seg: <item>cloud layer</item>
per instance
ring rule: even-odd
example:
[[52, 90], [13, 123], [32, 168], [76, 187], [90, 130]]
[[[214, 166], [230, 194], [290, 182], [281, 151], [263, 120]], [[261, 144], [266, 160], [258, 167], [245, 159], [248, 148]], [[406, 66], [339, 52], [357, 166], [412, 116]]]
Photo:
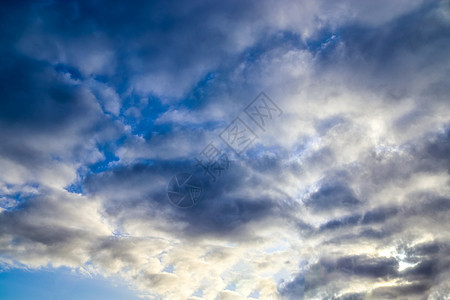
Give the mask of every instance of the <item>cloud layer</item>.
[[[450, 219], [450, 117], [450, 6], [447, 1], [272, 1], [187, 2], [41, 1], [0, 4], [0, 196], [0, 265], [5, 269], [69, 266], [83, 274], [119, 275], [141, 296], [156, 299], [441, 299], [450, 296]], [[167, 200], [167, 182], [179, 172], [192, 172], [203, 181], [203, 200], [192, 209], [178, 209]], [[238, 156], [219, 138], [220, 133], [238, 116], [259, 136], [247, 150]], [[269, 122], [264, 132], [247, 117], [243, 109], [263, 90], [284, 112]], [[230, 165], [215, 182], [196, 164], [195, 158], [211, 141], [230, 157]]]

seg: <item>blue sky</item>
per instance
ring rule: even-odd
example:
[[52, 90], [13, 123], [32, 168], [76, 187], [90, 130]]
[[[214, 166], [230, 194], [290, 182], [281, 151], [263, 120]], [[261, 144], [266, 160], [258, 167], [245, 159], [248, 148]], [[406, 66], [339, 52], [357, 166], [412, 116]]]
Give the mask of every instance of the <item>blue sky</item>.
[[450, 294], [449, 176], [450, 158], [450, 5], [446, 0], [237, 1], [96, 1], [2, 1], [0, 12], [0, 299], [446, 299]]
[[128, 299], [140, 299], [134, 292], [129, 290], [127, 286], [117, 279], [108, 279], [92, 277], [85, 277], [71, 273], [68, 269], [57, 269], [29, 270], [10, 270], [0, 273], [0, 295], [2, 299], [16, 299], [20, 300], [31, 299], [92, 299], [113, 299], [117, 300]]

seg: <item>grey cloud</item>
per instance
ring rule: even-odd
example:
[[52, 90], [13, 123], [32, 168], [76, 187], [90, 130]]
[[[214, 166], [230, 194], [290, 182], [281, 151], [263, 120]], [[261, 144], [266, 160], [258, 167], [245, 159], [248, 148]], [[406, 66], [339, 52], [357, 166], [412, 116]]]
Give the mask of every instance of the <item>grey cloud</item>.
[[345, 226], [354, 226], [361, 222], [362, 216], [360, 215], [351, 215], [349, 216], [344, 217], [337, 219], [331, 220], [321, 226], [320, 229], [324, 230], [328, 230], [332, 229], [341, 228]]
[[[347, 74], [355, 79], [359, 85], [369, 85], [374, 89], [381, 87], [390, 99], [397, 99], [413, 95], [418, 90], [411, 85], [411, 80], [415, 82], [422, 78], [412, 70], [421, 66], [430, 69], [434, 67], [436, 71], [441, 72], [439, 65], [443, 63], [449, 46], [448, 33], [450, 29], [448, 20], [440, 16], [446, 10], [439, 5], [439, 0], [425, 3], [404, 15], [378, 27], [367, 26], [356, 24], [352, 24], [346, 28], [340, 28], [337, 33], [338, 37], [336, 43], [340, 44], [332, 51], [326, 52], [328, 59], [323, 60], [328, 64], [334, 65], [331, 53], [341, 55], [346, 63], [344, 73], [348, 70], [353, 73]], [[428, 78], [430, 84], [437, 84], [443, 80], [433, 76]], [[430, 97], [434, 101], [439, 98]]]
[[305, 283], [305, 279], [303, 274], [297, 274], [291, 281], [287, 282], [283, 282], [278, 288], [283, 299], [304, 299]]
[[377, 288], [372, 292], [372, 296], [376, 299], [396, 299], [400, 297], [415, 297], [412, 299], [421, 299], [425, 293], [426, 294], [430, 287], [425, 284], [404, 284], [406, 285], [401, 285], [393, 287], [383, 287]]
[[380, 207], [373, 210], [368, 211], [363, 214], [358, 214], [346, 216], [341, 218], [332, 220], [321, 226], [321, 229], [325, 230], [328, 229], [341, 228], [347, 226], [352, 226], [361, 225], [361, 226], [368, 225], [374, 225], [377, 223], [381, 223], [397, 215], [400, 210], [396, 207]]
[[[365, 256], [344, 256], [333, 259], [325, 257], [320, 260], [316, 265], [310, 267], [310, 271], [322, 269], [325, 273], [338, 272], [349, 275], [355, 275], [365, 277], [372, 277], [379, 278], [396, 276], [397, 274], [398, 263], [396, 259], [392, 258], [375, 257]], [[311, 287], [321, 283], [318, 282], [310, 282], [306, 284]], [[304, 275], [308, 278], [313, 274], [308, 274]], [[321, 284], [327, 284], [326, 280]]]
[[339, 208], [355, 206], [359, 205], [360, 203], [352, 189], [340, 183], [327, 182], [322, 185], [318, 191], [314, 193], [305, 201], [306, 205], [317, 211], [322, 211], [335, 208]]
[[[60, 265], [71, 265], [77, 267], [86, 262], [86, 254], [89, 250], [90, 245], [101, 236], [109, 233], [101, 222], [95, 210], [96, 206], [85, 201], [59, 191], [46, 189], [39, 195], [31, 197], [14, 209], [10, 211], [3, 212], [0, 216], [0, 251], [3, 257], [12, 260], [19, 260], [31, 265], [45, 265], [49, 264]], [[16, 252], [6, 245], [11, 242], [18, 247], [23, 247], [30, 250]]]
[[[279, 201], [272, 197], [259, 194], [253, 195], [249, 193], [247, 197], [231, 196], [250, 187], [258, 190], [264, 183], [251, 183], [251, 170], [243, 164], [233, 164], [228, 172], [218, 179], [218, 183], [213, 183], [210, 178], [204, 175], [201, 168], [196, 168], [192, 161], [173, 161], [167, 162], [155, 161], [152, 166], [141, 165], [137, 164], [127, 167], [121, 167], [99, 174], [94, 174], [86, 179], [85, 185], [89, 194], [99, 196], [105, 199], [104, 205], [107, 213], [112, 216], [119, 216], [125, 220], [133, 217], [134, 213], [142, 214], [143, 209], [148, 218], [163, 217], [176, 223], [184, 221], [187, 225], [181, 233], [186, 237], [196, 237], [204, 235], [222, 235], [230, 237], [239, 238], [248, 234], [245, 229], [246, 224], [256, 222], [274, 220], [284, 217], [291, 220], [287, 208], [295, 204], [289, 202]], [[190, 171], [203, 180], [204, 197], [197, 206], [188, 210], [181, 210], [169, 204], [165, 188], [171, 177], [181, 171]], [[173, 232], [173, 228], [164, 229]]]
[[335, 269], [342, 271], [349, 271], [356, 275], [362, 276], [377, 277], [377, 278], [389, 276], [394, 276], [397, 274], [397, 270], [398, 264], [396, 260], [391, 258], [376, 258], [356, 256], [357, 257], [345, 257], [339, 258], [336, 262]]
[[332, 299], [335, 300], [363, 300], [364, 298], [364, 294], [360, 293], [348, 293], [350, 294], [345, 294], [341, 296], [337, 297], [333, 297]]

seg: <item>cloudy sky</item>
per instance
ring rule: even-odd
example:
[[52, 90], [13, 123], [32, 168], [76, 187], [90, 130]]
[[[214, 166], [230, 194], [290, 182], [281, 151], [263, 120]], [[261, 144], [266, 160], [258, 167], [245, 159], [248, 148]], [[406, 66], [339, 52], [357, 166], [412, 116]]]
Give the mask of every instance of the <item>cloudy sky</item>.
[[445, 0], [239, 1], [51, 1], [10, 1], [0, 3], [0, 299], [450, 299], [450, 2]]

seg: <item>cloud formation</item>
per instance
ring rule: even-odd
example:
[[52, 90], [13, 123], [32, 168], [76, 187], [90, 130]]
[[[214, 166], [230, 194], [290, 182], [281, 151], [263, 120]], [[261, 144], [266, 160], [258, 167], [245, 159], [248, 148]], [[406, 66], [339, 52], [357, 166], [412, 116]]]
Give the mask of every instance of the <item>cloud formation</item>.
[[[196, 1], [131, 1], [3, 2], [0, 6], [0, 203], [0, 265], [6, 269], [68, 266], [84, 274], [122, 277], [136, 293], [150, 299], [360, 299], [444, 299], [450, 295], [450, 248], [449, 244], [450, 90], [450, 6], [447, 1], [263, 1], [212, 2]], [[203, 200], [192, 209], [182, 210], [170, 204], [166, 192], [168, 181], [178, 172], [191, 172], [203, 180]], [[238, 157], [218, 136], [239, 115], [259, 137], [248, 149]], [[244, 114], [244, 108], [263, 90], [285, 113], [262, 130]], [[214, 182], [196, 164], [195, 158], [211, 141], [230, 157], [230, 167]]]

